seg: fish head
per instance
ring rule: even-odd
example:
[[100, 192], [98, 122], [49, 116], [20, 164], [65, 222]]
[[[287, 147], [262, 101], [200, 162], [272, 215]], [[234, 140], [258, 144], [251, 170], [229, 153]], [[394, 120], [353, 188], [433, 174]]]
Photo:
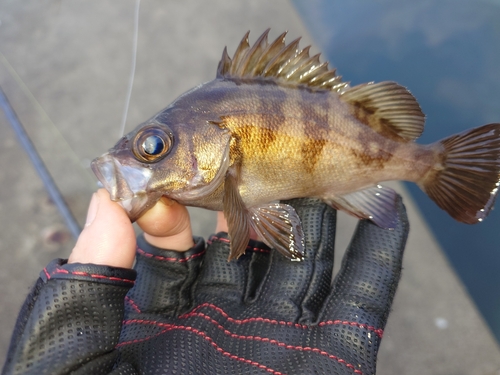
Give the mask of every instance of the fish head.
[[161, 121], [156, 117], [140, 125], [134, 130], [120, 139], [115, 146], [106, 153], [92, 161], [91, 167], [98, 179], [109, 193], [112, 200], [118, 202], [127, 212], [131, 221], [135, 221], [158, 201], [163, 195], [185, 204], [195, 200], [199, 201], [211, 193], [223, 182], [229, 163], [230, 134], [215, 123], [201, 121], [198, 125], [187, 123], [168, 123], [163, 115]]

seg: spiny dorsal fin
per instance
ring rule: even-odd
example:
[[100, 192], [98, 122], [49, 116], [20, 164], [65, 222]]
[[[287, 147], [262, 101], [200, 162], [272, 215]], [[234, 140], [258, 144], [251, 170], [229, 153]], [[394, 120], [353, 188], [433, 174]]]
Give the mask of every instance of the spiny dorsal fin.
[[282, 33], [273, 43], [268, 43], [268, 34], [270, 29], [267, 29], [250, 48], [248, 38], [249, 32], [246, 33], [231, 60], [225, 48], [217, 69], [217, 78], [249, 78], [256, 77], [273, 80], [289, 84], [299, 84], [321, 89], [327, 89], [341, 93], [348, 87], [348, 83], [341, 81], [341, 76], [337, 75], [335, 69], [329, 70], [327, 62], [320, 63], [319, 54], [310, 57], [309, 53], [310, 45], [299, 51], [299, 38], [286, 45], [285, 40], [286, 32]]
[[417, 101], [411, 93], [404, 87], [394, 82], [386, 81], [384, 82], [363, 84], [349, 88], [341, 93], [341, 98], [352, 105], [353, 114], [362, 122], [376, 130], [389, 136], [396, 134], [404, 140], [409, 141], [419, 137], [423, 131], [425, 121], [425, 117]]

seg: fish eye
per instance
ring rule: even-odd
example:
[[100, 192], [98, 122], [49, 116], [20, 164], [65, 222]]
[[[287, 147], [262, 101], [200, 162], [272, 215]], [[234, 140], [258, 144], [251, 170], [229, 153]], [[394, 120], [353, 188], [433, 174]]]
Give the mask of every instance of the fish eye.
[[156, 135], [152, 135], [146, 138], [141, 146], [144, 152], [149, 155], [153, 156], [157, 155], [161, 153], [165, 147], [165, 144], [162, 138]]
[[140, 161], [149, 163], [158, 161], [168, 154], [172, 145], [172, 141], [173, 137], [171, 133], [160, 127], [155, 126], [153, 127], [148, 127], [144, 129], [137, 134], [133, 143], [133, 151], [136, 158]]

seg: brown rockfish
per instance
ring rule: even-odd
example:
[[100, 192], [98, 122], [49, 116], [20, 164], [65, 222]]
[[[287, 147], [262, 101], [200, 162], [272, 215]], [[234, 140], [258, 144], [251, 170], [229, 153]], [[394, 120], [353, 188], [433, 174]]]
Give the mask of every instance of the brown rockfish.
[[315, 55], [309, 56], [309, 47], [299, 49], [299, 39], [286, 45], [284, 33], [270, 44], [267, 30], [253, 46], [249, 45], [247, 32], [231, 60], [225, 48], [214, 80], [196, 87], [181, 96], [166, 108], [125, 136], [107, 153], [93, 161], [92, 169], [114, 200], [120, 202], [133, 222], [165, 195], [182, 204], [223, 211], [227, 219], [231, 244], [230, 260], [245, 253], [251, 227], [266, 244], [293, 259], [301, 259], [303, 252], [303, 235], [299, 218], [293, 208], [279, 200], [301, 197], [317, 197], [335, 208], [369, 220], [384, 228], [394, 227], [397, 217], [394, 191], [378, 183], [390, 180], [415, 181], [438, 205], [459, 221], [472, 224], [483, 220], [492, 208], [499, 184], [500, 158], [500, 124], [496, 123], [469, 130], [429, 145], [420, 145], [413, 142], [423, 131], [425, 118], [417, 101], [407, 89], [393, 82], [369, 83], [351, 87]]

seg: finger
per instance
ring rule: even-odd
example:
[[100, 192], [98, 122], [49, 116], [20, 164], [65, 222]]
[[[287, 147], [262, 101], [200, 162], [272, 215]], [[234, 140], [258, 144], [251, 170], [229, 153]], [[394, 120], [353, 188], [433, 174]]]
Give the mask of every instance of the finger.
[[242, 306], [242, 303], [253, 298], [255, 294], [255, 291], [267, 270], [269, 263], [269, 254], [270, 250], [262, 243], [252, 240], [251, 239], [244, 255], [237, 259], [229, 261], [227, 260], [230, 252], [230, 243], [227, 233], [222, 232], [211, 237], [208, 242], [208, 246], [207, 250], [198, 281], [195, 294], [198, 304], [208, 301], [219, 306]]
[[162, 197], [154, 207], [145, 213], [142, 217], [137, 220], [138, 224], [145, 233], [145, 238], [150, 244], [159, 248], [181, 251], [185, 251], [189, 249], [194, 245], [191, 227], [189, 214], [186, 207], [173, 200]]
[[129, 294], [129, 301], [134, 312], [161, 314], [165, 316], [177, 316], [183, 313], [192, 303], [192, 288], [195, 281], [198, 276], [200, 264], [202, 263], [205, 252], [205, 245], [203, 239], [197, 237], [196, 245], [187, 251], [172, 251], [156, 247], [147, 242], [142, 235], [137, 238], [137, 261], [135, 267], [137, 274], [136, 284]]
[[398, 213], [398, 223], [395, 229], [391, 230], [383, 229], [368, 221], [360, 222], [350, 245], [344, 257], [342, 265], [334, 284], [334, 288], [323, 318], [361, 324], [379, 329], [384, 328], [393, 298], [400, 278], [404, 248], [406, 243], [409, 227], [405, 209], [399, 196], [397, 203]]
[[315, 199], [298, 199], [287, 202], [295, 208], [301, 220], [305, 238], [305, 255], [303, 261], [294, 262], [275, 251], [272, 252], [272, 258], [269, 272], [263, 288], [257, 302], [265, 309], [274, 309], [268, 313], [273, 314], [279, 319], [307, 324], [316, 320], [325, 299], [329, 294], [333, 267], [336, 219], [336, 211], [320, 201]]
[[88, 263], [112, 266], [126, 268], [131, 268], [134, 260], [136, 243], [134, 231], [131, 223], [126, 213], [120, 205], [110, 200], [108, 192], [103, 189], [99, 189], [93, 196], [89, 208], [87, 216], [87, 222], [69, 258], [68, 263]]
[[138, 237], [137, 262], [135, 267], [138, 273], [136, 285], [129, 295], [129, 301], [133, 301], [133, 309], [137, 312], [146, 313], [150, 312], [161, 313], [166, 316], [177, 316], [186, 310], [192, 303], [192, 288], [197, 276], [205, 251], [203, 239], [199, 238], [195, 244], [193, 239], [189, 216], [186, 207], [163, 196], [155, 206], [138, 219], [137, 223], [144, 231], [144, 235]]

